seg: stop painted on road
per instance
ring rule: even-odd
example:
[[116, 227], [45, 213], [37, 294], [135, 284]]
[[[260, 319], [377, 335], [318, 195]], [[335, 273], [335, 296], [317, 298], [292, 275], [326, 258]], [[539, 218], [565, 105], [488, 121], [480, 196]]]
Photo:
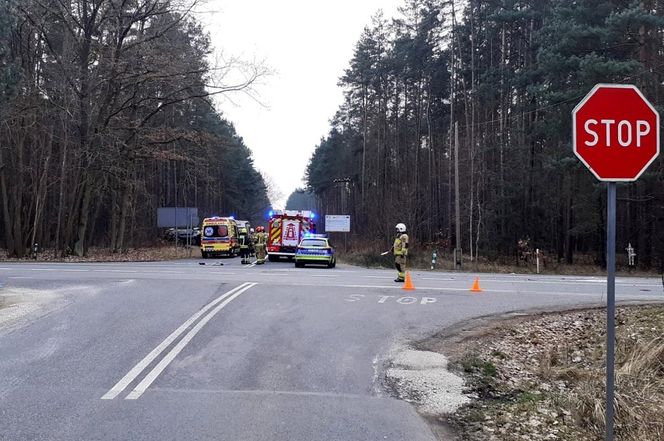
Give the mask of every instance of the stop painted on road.
[[349, 302], [368, 301], [373, 303], [374, 299], [379, 304], [396, 303], [402, 305], [412, 305], [416, 304], [425, 305], [435, 303], [437, 299], [432, 297], [401, 296], [391, 295], [372, 295], [368, 296], [363, 294], [352, 294], [343, 300]]

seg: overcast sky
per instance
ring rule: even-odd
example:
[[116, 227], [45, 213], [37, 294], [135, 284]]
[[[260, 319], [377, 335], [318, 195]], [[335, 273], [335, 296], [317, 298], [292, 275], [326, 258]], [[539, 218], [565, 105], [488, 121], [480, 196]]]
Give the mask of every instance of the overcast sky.
[[257, 168], [271, 177], [283, 193], [282, 200], [272, 202], [282, 209], [288, 196], [295, 188], [304, 186], [303, 178], [306, 165], [316, 145], [329, 129], [329, 121], [343, 100], [342, 90], [336, 86], [338, 79], [348, 65], [356, 43], [363, 29], [379, 9], [383, 10], [386, 17], [393, 17], [403, 0], [329, 0], [324, 2], [308, 0], [276, 1], [271, 0], [207, 0], [204, 13], [200, 15], [210, 33], [213, 46], [226, 57], [239, 56], [246, 60], [263, 60], [275, 73], [256, 88], [262, 105], [247, 97], [235, 95], [218, 101], [218, 107], [234, 125], [252, 152]]

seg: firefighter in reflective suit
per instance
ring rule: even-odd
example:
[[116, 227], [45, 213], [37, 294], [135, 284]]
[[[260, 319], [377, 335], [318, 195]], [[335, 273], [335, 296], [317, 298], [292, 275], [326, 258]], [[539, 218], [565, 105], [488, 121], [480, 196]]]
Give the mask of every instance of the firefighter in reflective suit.
[[398, 272], [395, 282], [405, 282], [406, 263], [408, 252], [408, 236], [406, 233], [406, 225], [402, 223], [396, 224], [396, 237], [392, 249], [395, 260], [395, 266]]
[[259, 264], [264, 264], [266, 257], [266, 251], [267, 235], [263, 226], [258, 226], [256, 229], [256, 233], [254, 236], [254, 243], [257, 260], [256, 263]]
[[247, 229], [243, 227], [239, 231], [239, 238], [241, 263], [244, 264], [249, 264], [250, 262], [249, 258], [250, 252], [250, 238]]

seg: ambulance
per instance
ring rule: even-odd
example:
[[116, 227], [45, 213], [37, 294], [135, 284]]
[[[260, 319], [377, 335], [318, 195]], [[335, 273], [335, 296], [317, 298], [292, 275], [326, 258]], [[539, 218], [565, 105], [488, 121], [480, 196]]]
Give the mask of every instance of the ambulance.
[[274, 210], [269, 213], [268, 240], [267, 244], [268, 260], [272, 261], [276, 261], [283, 257], [287, 258], [290, 260], [294, 259], [299, 244], [302, 238], [308, 233], [315, 234], [315, 219], [316, 215], [312, 211], [280, 210]]
[[239, 254], [238, 228], [235, 220], [231, 217], [212, 217], [203, 219], [201, 230], [200, 246], [202, 258], [206, 258], [216, 256], [226, 256], [233, 257]]

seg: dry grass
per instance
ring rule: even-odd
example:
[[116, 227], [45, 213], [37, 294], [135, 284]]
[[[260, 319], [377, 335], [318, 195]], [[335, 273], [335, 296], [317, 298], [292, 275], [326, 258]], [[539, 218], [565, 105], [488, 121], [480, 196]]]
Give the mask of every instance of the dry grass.
[[[381, 249], [374, 244], [367, 244], [363, 246], [355, 246], [347, 252], [343, 254], [343, 247], [336, 246], [339, 253], [339, 261], [349, 264], [371, 268], [393, 268], [393, 259], [392, 255], [380, 256], [388, 247]], [[535, 263], [521, 263], [517, 265], [513, 257], [504, 257], [493, 260], [483, 257], [472, 261], [464, 260], [462, 270], [481, 273], [526, 274], [535, 274], [537, 271]], [[548, 259], [546, 265], [542, 264], [540, 270], [541, 274], [606, 276], [606, 270], [594, 264], [589, 259], [579, 256], [577, 264], [571, 264], [559, 263], [552, 259]], [[412, 249], [409, 257], [408, 264], [411, 269], [426, 270], [431, 269], [432, 251], [423, 249]], [[452, 271], [454, 268], [451, 254], [438, 255], [435, 267], [436, 271]], [[645, 276], [656, 276], [660, 274], [655, 270], [631, 270], [618, 266], [617, 271], [618, 275]]]
[[[469, 416], [462, 412], [455, 417], [462, 427], [463, 439], [474, 440], [589, 440], [602, 439], [605, 429], [605, 310], [597, 309], [542, 315], [538, 317], [513, 319], [500, 324], [501, 331], [482, 341], [473, 341], [465, 350], [481, 363], [494, 363], [497, 373], [490, 384], [490, 393], [477, 393], [480, 398], [466, 413], [480, 414], [482, 420], [468, 429], [464, 419]], [[664, 305], [619, 307], [616, 319], [617, 327], [615, 408], [615, 432], [617, 441], [664, 441]], [[486, 392], [487, 382], [469, 378], [477, 392]]]
[[[664, 340], [658, 338], [632, 345], [617, 355], [623, 357], [616, 372], [616, 389], [614, 410], [617, 439], [624, 441], [664, 440]], [[577, 382], [573, 396], [570, 400], [575, 410], [575, 416], [579, 424], [588, 427], [591, 432], [600, 437], [605, 430], [605, 381], [600, 372], [595, 372], [587, 381]]]
[[182, 259], [192, 257], [200, 257], [200, 252], [196, 246], [188, 249], [182, 247], [176, 248], [172, 246], [156, 246], [158, 247], [135, 248], [115, 253], [111, 250], [106, 248], [90, 248], [85, 257], [80, 257], [72, 255], [62, 257], [49, 251], [45, 251], [38, 254], [36, 260], [29, 256], [20, 259], [14, 258], [8, 258], [5, 251], [0, 252], [0, 260], [5, 261], [27, 261], [50, 262], [129, 262], [152, 261], [160, 261]]

